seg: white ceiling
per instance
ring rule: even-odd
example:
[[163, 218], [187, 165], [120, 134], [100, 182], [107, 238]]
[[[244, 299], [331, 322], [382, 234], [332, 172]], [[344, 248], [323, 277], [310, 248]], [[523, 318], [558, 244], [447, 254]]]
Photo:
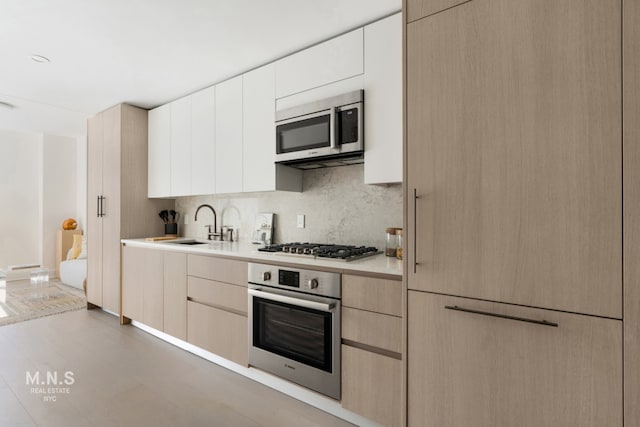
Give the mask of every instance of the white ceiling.
[[[146, 108], [152, 108], [308, 46], [400, 10], [400, 0], [87, 0], [0, 0], [0, 101], [12, 104], [15, 108], [0, 107], [0, 128], [22, 130], [77, 137], [85, 133], [85, 118], [123, 101]], [[30, 60], [32, 53], [48, 57], [52, 62], [41, 64]]]

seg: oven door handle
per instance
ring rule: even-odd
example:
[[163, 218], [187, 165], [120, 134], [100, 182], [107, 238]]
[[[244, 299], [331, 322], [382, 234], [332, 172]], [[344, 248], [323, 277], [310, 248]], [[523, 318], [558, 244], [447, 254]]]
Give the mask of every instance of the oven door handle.
[[285, 303], [293, 305], [317, 310], [327, 312], [331, 312], [335, 307], [336, 303], [324, 303], [306, 300], [262, 291], [254, 289], [248, 289], [248, 294], [268, 300]]

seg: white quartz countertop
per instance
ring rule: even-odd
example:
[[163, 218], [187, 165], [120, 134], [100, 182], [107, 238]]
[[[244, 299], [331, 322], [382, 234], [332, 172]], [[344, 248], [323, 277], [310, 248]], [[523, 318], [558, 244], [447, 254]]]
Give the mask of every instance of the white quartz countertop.
[[186, 237], [173, 240], [159, 241], [148, 241], [144, 239], [123, 239], [122, 243], [131, 246], [196, 254], [224, 257], [244, 260], [254, 262], [286, 266], [297, 266], [306, 268], [337, 272], [346, 274], [351, 273], [358, 273], [366, 275], [380, 276], [390, 279], [402, 280], [402, 261], [380, 254], [348, 262], [328, 259], [277, 253], [262, 252], [258, 251], [259, 245], [242, 242], [222, 242], [214, 241], [198, 245], [192, 245], [176, 244], [180, 241], [191, 240]]

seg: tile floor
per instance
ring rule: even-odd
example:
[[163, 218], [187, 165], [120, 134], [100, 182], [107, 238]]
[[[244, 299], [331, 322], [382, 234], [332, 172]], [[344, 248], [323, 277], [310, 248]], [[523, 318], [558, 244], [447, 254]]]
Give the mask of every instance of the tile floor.
[[[351, 424], [198, 357], [130, 326], [120, 326], [116, 318], [98, 310], [81, 310], [0, 327], [0, 426], [191, 426], [240, 427], [275, 426], [280, 427], [347, 426]], [[52, 383], [57, 373], [58, 386]], [[46, 384], [49, 374], [50, 384]]]

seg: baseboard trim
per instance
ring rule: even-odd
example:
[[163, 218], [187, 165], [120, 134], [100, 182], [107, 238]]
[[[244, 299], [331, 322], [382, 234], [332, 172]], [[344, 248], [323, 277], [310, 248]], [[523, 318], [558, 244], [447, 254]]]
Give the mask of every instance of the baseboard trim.
[[205, 350], [134, 320], [132, 320], [131, 325], [169, 343], [209, 361], [287, 395], [337, 417], [361, 427], [378, 427], [381, 425], [343, 408], [340, 403], [315, 392], [255, 368], [242, 366]]

